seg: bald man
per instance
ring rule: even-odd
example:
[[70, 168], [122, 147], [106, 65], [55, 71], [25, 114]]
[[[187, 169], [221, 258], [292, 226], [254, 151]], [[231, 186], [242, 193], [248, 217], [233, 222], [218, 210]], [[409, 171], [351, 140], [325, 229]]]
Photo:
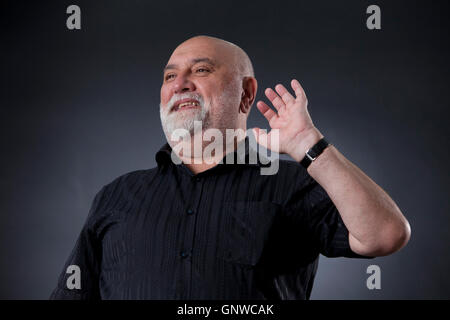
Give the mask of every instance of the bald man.
[[[262, 175], [260, 169], [267, 165], [259, 155], [254, 163], [250, 161], [249, 138], [237, 135], [227, 142], [227, 131], [247, 130], [247, 119], [256, 96], [257, 85], [251, 61], [243, 50], [230, 42], [208, 36], [197, 36], [185, 41], [175, 49], [164, 69], [161, 90], [160, 115], [167, 142], [156, 154], [157, 168], [126, 173], [105, 186], [96, 195], [85, 224], [52, 294], [53, 299], [309, 299], [320, 254], [329, 257], [369, 258], [392, 254], [406, 245], [410, 236], [409, 224], [393, 200], [373, 181], [339, 152], [314, 125], [308, 112], [306, 96], [298, 80], [291, 80], [292, 93], [281, 84], [264, 91], [273, 108], [260, 100], [256, 106], [268, 121], [271, 131], [266, 133], [256, 127], [253, 131], [256, 139], [266, 147], [291, 156], [291, 161], [281, 160], [276, 174]], [[225, 142], [209, 153], [195, 151], [195, 141], [200, 141], [200, 150], [205, 151], [212, 142], [206, 135], [212, 131]], [[243, 157], [239, 158], [239, 150], [244, 150]], [[182, 143], [186, 148], [175, 150]], [[244, 159], [244, 163], [233, 160]]]

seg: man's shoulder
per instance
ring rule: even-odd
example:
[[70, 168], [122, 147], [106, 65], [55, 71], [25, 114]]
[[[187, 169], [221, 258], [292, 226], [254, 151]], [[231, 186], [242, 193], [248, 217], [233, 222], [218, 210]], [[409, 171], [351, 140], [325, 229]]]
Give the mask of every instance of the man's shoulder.
[[306, 169], [299, 163], [295, 161], [286, 159], [279, 159], [279, 162], [278, 169], [274, 176], [278, 179], [283, 179], [291, 180], [293, 179], [298, 180], [302, 180], [309, 179], [311, 178], [308, 173]]
[[315, 182], [302, 165], [292, 160], [284, 159], [279, 159], [278, 167], [275, 173], [267, 175], [261, 174], [254, 174], [253, 177], [256, 178], [259, 185], [272, 186], [279, 195], [280, 199], [284, 199], [285, 197], [289, 197], [289, 195], [294, 194], [300, 190], [304, 190], [305, 187], [313, 185]]
[[157, 168], [153, 168], [149, 169], [141, 169], [128, 172], [118, 176], [108, 183], [105, 184], [98, 192], [98, 194], [107, 195], [110, 197], [115, 197], [126, 193], [131, 191], [140, 189], [140, 185], [141, 186], [145, 184], [154, 177], [157, 172]]
[[293, 160], [285, 159], [279, 159], [280, 168], [283, 168], [287, 170], [306, 172], [306, 170], [300, 163]]
[[104, 186], [103, 189], [115, 189], [124, 187], [128, 187], [138, 185], [146, 181], [157, 173], [157, 167], [149, 169], [141, 169], [128, 172], [118, 176]]
[[151, 169], [144, 169], [131, 171], [123, 174], [117, 177], [110, 182], [104, 185], [96, 194], [93, 203], [92, 210], [95, 212], [109, 213], [121, 210], [123, 204], [131, 200], [137, 199], [145, 193], [145, 187], [152, 178], [157, 172], [157, 168], [153, 168]]

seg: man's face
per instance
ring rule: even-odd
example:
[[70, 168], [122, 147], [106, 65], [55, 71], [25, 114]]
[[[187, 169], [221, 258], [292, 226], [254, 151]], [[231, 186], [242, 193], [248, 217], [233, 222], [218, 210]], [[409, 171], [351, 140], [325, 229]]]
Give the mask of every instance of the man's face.
[[165, 134], [169, 138], [173, 131], [180, 128], [188, 130], [192, 135], [194, 128], [194, 121], [202, 121], [202, 129], [215, 128], [221, 129], [230, 128], [236, 128], [241, 93], [240, 82], [237, 76], [234, 57], [230, 49], [225, 48], [211, 40], [203, 39], [191, 39], [179, 46], [173, 53], [164, 71], [164, 76], [160, 94], [161, 101], [160, 106], [161, 120]]

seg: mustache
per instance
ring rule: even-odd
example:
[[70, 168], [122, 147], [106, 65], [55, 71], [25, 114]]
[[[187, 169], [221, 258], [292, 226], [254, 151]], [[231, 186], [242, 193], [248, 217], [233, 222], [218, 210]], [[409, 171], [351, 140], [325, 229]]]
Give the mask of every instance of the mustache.
[[176, 102], [183, 99], [194, 99], [198, 101], [202, 110], [204, 107], [204, 100], [202, 96], [198, 93], [189, 92], [185, 93], [179, 94], [174, 94], [171, 98], [167, 103], [165, 109], [167, 114], [171, 110]]

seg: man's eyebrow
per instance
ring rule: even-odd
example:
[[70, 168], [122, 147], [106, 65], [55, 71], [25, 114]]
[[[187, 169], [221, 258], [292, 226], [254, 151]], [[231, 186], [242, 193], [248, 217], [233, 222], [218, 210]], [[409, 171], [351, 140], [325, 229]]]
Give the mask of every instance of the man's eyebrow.
[[197, 58], [192, 60], [192, 63], [195, 64], [201, 62], [206, 62], [214, 66], [215, 65], [217, 64], [211, 59], [209, 58], [204, 57], [206, 58]]
[[170, 69], [175, 69], [177, 68], [175, 64], [168, 64], [163, 70], [164, 72]]
[[[191, 63], [194, 64], [202, 62], [206, 62], [214, 66], [217, 64], [211, 59], [206, 57], [202, 57], [204, 58], [196, 58], [191, 60]], [[175, 64], [168, 64], [163, 70], [164, 72], [170, 69], [177, 69], [177, 65]]]

